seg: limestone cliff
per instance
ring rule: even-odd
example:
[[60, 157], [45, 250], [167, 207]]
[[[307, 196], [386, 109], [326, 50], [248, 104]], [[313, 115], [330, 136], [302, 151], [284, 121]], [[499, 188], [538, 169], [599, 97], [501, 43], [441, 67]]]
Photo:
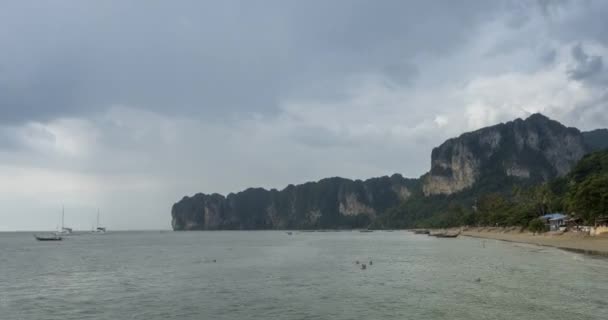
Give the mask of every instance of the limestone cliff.
[[406, 179], [399, 175], [394, 176], [369, 179], [364, 181], [339, 178], [331, 178], [295, 186], [291, 185], [282, 190], [253, 188], [237, 193], [232, 193], [225, 197], [218, 194], [197, 194], [192, 197], [186, 197], [172, 206], [172, 226], [174, 230], [252, 229], [319, 228], [346, 228], [367, 227], [377, 214], [407, 199], [418, 184], [417, 180]]
[[[435, 205], [445, 194], [465, 199], [458, 204], [469, 206], [471, 201], [481, 194], [492, 192], [505, 192], [516, 186], [530, 185], [566, 175], [574, 164], [588, 152], [608, 147], [608, 130], [602, 129], [581, 133], [577, 128], [569, 128], [540, 114], [535, 114], [524, 120], [520, 119], [477, 130], [446, 141], [431, 152], [431, 170], [419, 179], [406, 179], [399, 175], [370, 179], [363, 181], [338, 178], [330, 178], [295, 186], [291, 185], [282, 190], [253, 188], [226, 196], [215, 194], [197, 194], [175, 203], [172, 209], [172, 225], [174, 230], [211, 230], [215, 229], [348, 228], [367, 227], [380, 215], [399, 205], [409, 204], [408, 210], [394, 210], [380, 219], [383, 225], [409, 226], [417, 218], [445, 211], [445, 206]], [[408, 212], [400, 217], [396, 212]], [[390, 219], [402, 219], [396, 224]]]
[[567, 127], [540, 114], [535, 114], [524, 120], [521, 119], [485, 128], [448, 140], [432, 151], [430, 172], [422, 177], [422, 187], [425, 195], [450, 194], [466, 189], [483, 179], [497, 179], [503, 176], [531, 180], [537, 182], [544, 181], [567, 174], [573, 165], [590, 150], [584, 139], [583, 134], [577, 129]]
[[583, 136], [588, 147], [594, 151], [598, 151], [608, 149], [608, 129], [598, 129], [586, 132], [583, 132]]

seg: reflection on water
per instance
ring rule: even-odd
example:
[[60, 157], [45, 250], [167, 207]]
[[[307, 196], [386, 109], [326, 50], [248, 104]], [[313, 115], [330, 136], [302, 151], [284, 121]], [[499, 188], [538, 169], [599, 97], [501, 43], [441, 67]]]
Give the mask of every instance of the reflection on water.
[[[102, 235], [75, 236], [58, 243], [36, 242], [29, 233], [0, 233], [0, 318], [7, 319], [310, 319], [318, 318], [357, 319], [605, 319], [608, 309], [608, 260], [549, 248], [469, 238], [439, 239], [402, 232], [296, 232], [291, 236], [279, 231], [259, 232], [121, 232]], [[374, 263], [362, 271], [356, 260]]]

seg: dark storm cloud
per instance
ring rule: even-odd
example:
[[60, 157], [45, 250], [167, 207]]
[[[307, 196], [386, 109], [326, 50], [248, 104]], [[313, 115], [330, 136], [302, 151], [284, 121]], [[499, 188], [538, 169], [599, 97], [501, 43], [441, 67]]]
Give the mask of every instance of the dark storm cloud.
[[572, 56], [577, 64], [569, 70], [569, 75], [572, 79], [577, 80], [581, 80], [590, 78], [595, 76], [601, 73], [603, 69], [603, 61], [601, 56], [593, 55], [591, 56], [586, 53], [585, 52], [580, 44], [576, 44], [572, 49]]
[[541, 6], [544, 10], [548, 22], [551, 23], [551, 28], [548, 30], [552, 38], [568, 42], [578, 42], [586, 40], [598, 41], [604, 45], [608, 45], [608, 33], [604, 31], [608, 29], [608, 19], [605, 18], [608, 16], [608, 2], [600, 0], [580, 1], [551, 1], [547, 0], [540, 2], [546, 5]]
[[365, 1], [218, 1], [214, 2], [184, 1], [179, 2], [121, 1], [86, 2], [82, 1], [48, 2], [7, 1], [0, 5], [0, 112], [0, 122], [7, 123], [29, 120], [46, 120], [61, 116], [75, 116], [101, 110], [111, 105], [121, 104], [162, 112], [214, 117], [243, 112], [265, 113], [273, 111], [285, 94], [310, 93], [311, 84], [339, 79], [358, 72], [385, 72], [398, 83], [410, 80], [417, 72], [408, 61], [415, 54], [437, 55], [466, 43], [465, 37], [478, 20], [491, 18], [496, 6], [485, 1], [473, 1], [437, 3], [369, 0]]
[[[429, 169], [431, 149], [446, 139], [477, 128], [538, 112], [584, 130], [606, 126], [606, 71], [602, 63], [608, 49], [608, 1], [528, 1], [510, 0], [486, 1], [319, 0], [203, 1], [38, 1], [0, 1], [0, 176], [0, 221], [4, 230], [46, 228], [56, 220], [44, 218], [61, 200], [94, 210], [100, 206], [111, 229], [167, 228], [170, 205], [184, 195], [199, 192], [232, 192], [255, 186], [277, 188], [331, 176], [365, 178], [398, 172], [415, 178]], [[82, 214], [78, 223], [88, 229], [90, 216]]]
[[543, 64], [550, 65], [554, 64], [556, 61], [557, 55], [557, 51], [554, 49], [548, 49], [544, 51], [543, 51], [540, 56], [540, 59]]

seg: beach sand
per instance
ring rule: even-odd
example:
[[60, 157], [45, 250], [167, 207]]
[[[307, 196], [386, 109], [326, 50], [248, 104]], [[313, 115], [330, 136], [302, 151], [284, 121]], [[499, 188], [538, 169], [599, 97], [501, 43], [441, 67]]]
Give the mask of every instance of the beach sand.
[[608, 256], [608, 236], [603, 236], [593, 237], [580, 234], [567, 232], [562, 234], [556, 233], [534, 234], [526, 232], [521, 232], [513, 228], [469, 228], [462, 231], [461, 235], [479, 238], [493, 239], [514, 242], [532, 244], [544, 246], [548, 246], [590, 254], [604, 255]]

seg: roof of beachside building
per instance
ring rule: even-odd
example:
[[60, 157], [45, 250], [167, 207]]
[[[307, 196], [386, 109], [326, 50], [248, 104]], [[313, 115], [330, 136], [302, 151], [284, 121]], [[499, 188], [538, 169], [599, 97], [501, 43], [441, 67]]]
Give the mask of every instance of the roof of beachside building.
[[551, 221], [565, 219], [567, 218], [567, 216], [561, 213], [553, 213], [551, 214], [547, 214], [540, 217], [541, 219]]

